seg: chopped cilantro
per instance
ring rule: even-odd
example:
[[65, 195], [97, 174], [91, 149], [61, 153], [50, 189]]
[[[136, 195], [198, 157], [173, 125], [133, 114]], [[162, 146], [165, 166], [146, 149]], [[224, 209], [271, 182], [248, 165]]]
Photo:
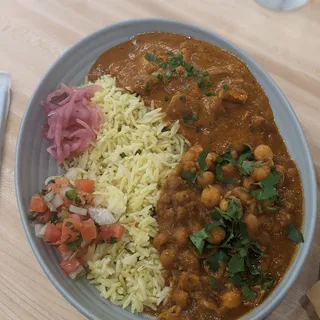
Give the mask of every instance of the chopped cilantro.
[[201, 126], [196, 126], [196, 131], [197, 133], [201, 132], [201, 128], [202, 130]]
[[111, 236], [109, 240], [107, 242], [110, 244], [114, 244], [118, 242], [118, 239], [114, 237]]
[[210, 151], [204, 150], [199, 154], [197, 161], [199, 165], [200, 170], [202, 171], [206, 171], [208, 168], [206, 163], [206, 159], [209, 152]]
[[252, 161], [245, 160], [241, 163], [239, 171], [241, 175], [248, 175], [252, 172], [254, 168], [255, 163], [256, 162]]
[[33, 221], [37, 218], [38, 214], [38, 213], [34, 211], [30, 211], [28, 215], [28, 219], [29, 221]]
[[212, 91], [204, 93], [205, 96], [216, 96], [216, 92]]
[[197, 121], [198, 119], [198, 114], [196, 113], [184, 113], [182, 116], [182, 117], [184, 121], [184, 122], [191, 121]]
[[164, 76], [167, 80], [171, 80], [172, 78], [172, 73], [170, 70], [168, 71], [164, 74]]
[[209, 237], [210, 235], [206, 230], [205, 228], [198, 232], [194, 232], [189, 235], [189, 237], [191, 241], [201, 254], [202, 254], [204, 247], [205, 243], [205, 239]]
[[296, 243], [297, 244], [302, 243], [304, 242], [304, 238], [302, 233], [301, 232], [294, 224], [295, 223], [290, 223], [288, 226], [288, 234], [287, 238], [292, 241]]
[[180, 95], [180, 99], [182, 102], [186, 102], [186, 97], [187, 96], [183, 95], [181, 97]]
[[152, 75], [153, 76], [160, 80], [162, 80], [163, 76], [163, 75], [158, 72], [153, 72]]
[[190, 84], [186, 84], [184, 87], [184, 88], [187, 92], [190, 88]]
[[211, 271], [216, 272], [219, 270], [220, 266], [219, 260], [219, 255], [217, 254], [213, 255], [210, 255], [205, 261], [205, 262], [209, 267]]
[[194, 183], [196, 181], [197, 177], [197, 173], [194, 173], [189, 171], [185, 171], [183, 172], [182, 172], [181, 176], [182, 178], [190, 183]]
[[48, 221], [49, 221], [54, 224], [58, 223], [59, 221], [58, 213], [56, 212], [52, 212], [52, 213]]
[[244, 144], [245, 146], [244, 150], [241, 153], [238, 157], [237, 162], [237, 164], [241, 165], [245, 160], [249, 160], [253, 159], [253, 150], [252, 146], [248, 144]]
[[157, 56], [153, 53], [151, 53], [147, 52], [144, 56], [145, 59], [151, 62], [154, 62], [158, 60]]
[[257, 199], [261, 201], [271, 199], [271, 200], [275, 199], [277, 195], [277, 191], [275, 187], [276, 184], [280, 182], [281, 176], [279, 173], [274, 170], [272, 170], [270, 174], [263, 180], [257, 184], [260, 188], [256, 190], [251, 191], [251, 195]]
[[229, 87], [228, 84], [223, 84], [223, 88], [224, 90], [228, 90]]
[[168, 50], [167, 52], [167, 56], [168, 55], [172, 56], [174, 54], [172, 50]]
[[250, 289], [249, 285], [247, 283], [243, 283], [241, 287], [242, 293], [244, 297], [248, 300], [252, 300], [256, 298], [256, 293]]
[[73, 241], [66, 243], [65, 243], [68, 249], [73, 250], [73, 251], [78, 249], [79, 248], [80, 248], [82, 241], [82, 237], [80, 236], [79, 238]]
[[209, 74], [210, 73], [206, 71], [201, 74], [204, 76], [208, 76]]
[[76, 189], [72, 188], [74, 189], [69, 190], [65, 192], [65, 195], [69, 200], [76, 199], [77, 195], [78, 195]]
[[167, 62], [163, 62], [160, 64], [160, 68], [165, 69], [167, 68]]
[[229, 273], [234, 274], [239, 273], [245, 271], [244, 259], [240, 254], [236, 254], [232, 256], [228, 264], [228, 269]]
[[221, 291], [221, 286], [219, 282], [215, 279], [214, 278], [210, 278], [210, 287], [215, 290], [220, 291]]

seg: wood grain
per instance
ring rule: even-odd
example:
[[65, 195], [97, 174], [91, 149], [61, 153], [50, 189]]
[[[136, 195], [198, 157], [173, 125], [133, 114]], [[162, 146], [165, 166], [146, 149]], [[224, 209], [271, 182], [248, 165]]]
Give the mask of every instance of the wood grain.
[[[214, 31], [237, 44], [253, 57], [268, 71], [290, 100], [302, 124], [310, 146], [318, 175], [320, 171], [320, 58], [320, 35], [320, 2], [315, 0], [299, 10], [286, 13], [269, 11], [259, 6], [252, 0], [130, 0], [1, 0], [0, 21], [0, 68], [12, 74], [12, 100], [5, 139], [4, 153], [0, 175], [0, 271], [0, 319], [84, 319], [81, 315], [63, 298], [48, 280], [40, 268], [33, 254], [22, 229], [17, 209], [14, 186], [14, 167], [15, 145], [21, 119], [30, 96], [43, 75], [51, 64], [71, 45], [82, 37], [108, 24], [125, 19], [147, 17], [168, 17], [190, 22]], [[303, 270], [294, 286], [286, 297], [268, 319], [295, 319], [299, 320], [318, 319], [304, 292], [319, 279], [320, 239], [316, 236], [311, 252]]]

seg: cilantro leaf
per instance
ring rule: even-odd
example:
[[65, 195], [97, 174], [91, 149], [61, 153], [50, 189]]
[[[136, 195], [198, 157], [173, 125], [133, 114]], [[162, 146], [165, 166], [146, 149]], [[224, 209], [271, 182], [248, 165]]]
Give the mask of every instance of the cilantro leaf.
[[266, 273], [263, 279], [263, 284], [262, 282], [263, 287], [267, 289], [271, 288], [275, 284], [275, 280], [272, 274], [271, 273], [267, 273], [267, 275]]
[[65, 192], [65, 196], [70, 200], [75, 199], [77, 196], [77, 191], [74, 189], [70, 190], [69, 190]]
[[210, 287], [215, 290], [220, 291], [221, 291], [221, 286], [219, 282], [215, 279], [214, 278], [210, 278]]
[[207, 168], [206, 159], [209, 152], [210, 151], [204, 150], [199, 154], [197, 161], [198, 161], [199, 167], [201, 171], [205, 171], [209, 168]]
[[213, 229], [221, 226], [225, 226], [224, 223], [223, 223], [219, 221], [215, 221], [211, 223], [210, 223], [205, 226], [205, 229], [209, 232], [213, 230]]
[[239, 171], [241, 175], [248, 175], [253, 171], [255, 162], [253, 161], [244, 160], [241, 164]]
[[243, 161], [247, 160], [248, 159], [253, 159], [253, 150], [252, 146], [248, 144], [244, 144], [245, 146], [245, 148], [243, 152], [239, 155], [237, 160], [237, 164], [241, 165]]
[[147, 52], [144, 56], [145, 59], [151, 62], [157, 61], [158, 60], [157, 56], [153, 53], [151, 53]]
[[251, 195], [257, 199], [261, 201], [262, 201], [275, 198], [277, 195], [277, 191], [275, 187], [276, 184], [280, 182], [281, 176], [279, 173], [274, 170], [271, 171], [271, 172], [265, 179], [258, 183], [260, 187], [260, 189], [251, 191]]
[[229, 273], [234, 274], [239, 273], [245, 271], [245, 269], [244, 258], [239, 255], [240, 254], [237, 254], [233, 255], [228, 263], [228, 269]]
[[214, 254], [216, 255], [210, 255], [205, 262], [209, 267], [211, 271], [216, 272], [219, 270], [220, 266], [219, 259], [220, 261], [219, 256], [220, 255]]
[[193, 121], [197, 121], [199, 118], [197, 113], [184, 113], [182, 116], [182, 117], [184, 121], [184, 122]]
[[234, 284], [238, 286], [242, 286], [241, 285], [243, 282], [243, 280], [240, 274], [235, 274], [237, 275], [232, 275], [234, 276], [230, 277], [230, 281]]
[[189, 236], [189, 237], [191, 241], [201, 254], [202, 254], [204, 247], [205, 243], [205, 239], [209, 237], [210, 235], [206, 230], [205, 228], [201, 230], [200, 231], [191, 233]]
[[216, 163], [222, 164], [227, 163], [235, 164], [235, 162], [231, 154], [231, 153], [233, 149], [232, 145], [230, 145], [226, 152], [219, 155], [216, 160]]
[[250, 289], [249, 285], [247, 283], [243, 283], [241, 287], [242, 293], [243, 296], [248, 300], [252, 300], [256, 298], [256, 293]]
[[287, 238], [292, 241], [296, 243], [297, 244], [302, 243], [304, 242], [304, 238], [302, 233], [301, 232], [294, 224], [295, 223], [290, 223], [288, 226], [288, 234]]
[[79, 238], [73, 241], [66, 243], [65, 243], [68, 248], [68, 249], [73, 250], [74, 250], [78, 249], [81, 245], [82, 241], [82, 237], [79, 237]]
[[188, 171], [183, 171], [185, 172], [182, 172], [181, 176], [182, 178], [190, 183], [194, 183], [196, 181], [197, 177], [197, 173], [192, 172]]
[[220, 214], [221, 210], [219, 208], [215, 208], [215, 211], [212, 212], [211, 215], [212, 220], [220, 220], [221, 218], [221, 212]]

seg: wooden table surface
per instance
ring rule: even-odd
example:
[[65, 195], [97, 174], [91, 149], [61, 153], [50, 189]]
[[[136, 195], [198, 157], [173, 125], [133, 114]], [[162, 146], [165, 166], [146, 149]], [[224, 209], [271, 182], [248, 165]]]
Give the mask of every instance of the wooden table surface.
[[[63, 298], [46, 277], [37, 262], [26, 239], [19, 218], [14, 189], [14, 166], [15, 148], [20, 122], [29, 98], [41, 78], [53, 62], [71, 45], [84, 36], [106, 25], [125, 19], [147, 17], [168, 17], [190, 22], [209, 29], [232, 41], [248, 53], [261, 64], [264, 69], [269, 72], [291, 102], [301, 122], [312, 152], [318, 175], [320, 167], [320, 50], [320, 2], [315, 0], [297, 11], [286, 13], [272, 12], [261, 7], [251, 0], [78, 0], [1, 0], [0, 21], [0, 69], [10, 72], [12, 79], [12, 101], [5, 138], [4, 157], [2, 161], [0, 177], [0, 320], [13, 319], [83, 319], [82, 315]], [[268, 319], [294, 319], [301, 320], [318, 318], [304, 293], [319, 279], [320, 237], [315, 237], [311, 253], [299, 278], [286, 297]]]

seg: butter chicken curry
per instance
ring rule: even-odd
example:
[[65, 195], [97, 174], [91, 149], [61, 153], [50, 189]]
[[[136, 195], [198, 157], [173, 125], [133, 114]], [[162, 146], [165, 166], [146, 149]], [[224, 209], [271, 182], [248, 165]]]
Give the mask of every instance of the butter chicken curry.
[[176, 34], [158, 32], [139, 35], [107, 51], [99, 57], [90, 71], [89, 79], [94, 80], [101, 75], [108, 74], [116, 77], [118, 86], [139, 94], [147, 105], [163, 108], [169, 125], [178, 120], [180, 124], [180, 131], [193, 145], [183, 156], [174, 174], [168, 178], [163, 188], [156, 210], [158, 225], [158, 233], [152, 241], [159, 252], [167, 283], [172, 289], [171, 295], [159, 309], [157, 315], [159, 320], [197, 320], [237, 319], [261, 303], [282, 278], [291, 262], [296, 250], [296, 244], [304, 241], [300, 230], [303, 218], [303, 193], [300, 176], [295, 163], [290, 157], [273, 118], [273, 114], [266, 94], [244, 63], [228, 51], [203, 41]]

